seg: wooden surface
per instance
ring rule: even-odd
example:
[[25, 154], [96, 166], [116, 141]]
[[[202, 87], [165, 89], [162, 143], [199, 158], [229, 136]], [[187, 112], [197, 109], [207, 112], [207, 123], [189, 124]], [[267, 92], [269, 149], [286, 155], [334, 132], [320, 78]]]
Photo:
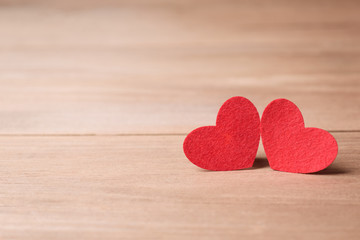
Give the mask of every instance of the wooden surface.
[[[279, 239], [360, 239], [360, 5], [360, 1], [214, 1], [167, 1], [163, 0], [139, 1], [90, 1], [0, 0], [0, 239]], [[182, 143], [186, 133], [199, 126], [214, 124], [218, 108], [227, 99], [236, 95], [248, 97], [257, 107], [260, 114], [271, 100], [281, 97], [294, 101], [302, 110], [307, 126], [323, 128], [330, 131], [339, 142], [339, 156], [329, 168], [317, 174], [292, 174], [274, 171], [269, 168], [264, 151], [260, 145], [254, 168], [229, 172], [208, 172], [191, 165], [182, 152]]]

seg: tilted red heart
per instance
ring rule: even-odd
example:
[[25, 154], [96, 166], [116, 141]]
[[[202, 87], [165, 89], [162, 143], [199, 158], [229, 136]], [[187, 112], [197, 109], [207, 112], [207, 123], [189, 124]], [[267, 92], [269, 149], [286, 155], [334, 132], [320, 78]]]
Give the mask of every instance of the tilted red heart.
[[243, 97], [233, 97], [226, 101], [222, 106], [219, 111], [216, 122], [216, 126], [207, 126], [196, 129], [187, 135], [183, 145], [184, 153], [191, 162], [199, 167], [209, 170], [219, 171], [234, 170], [248, 168], [253, 165], [257, 151], [260, 139], [260, 118], [257, 110], [253, 104], [247, 99]]
[[261, 137], [267, 158], [272, 169], [281, 171], [297, 173], [310, 173], [317, 172], [326, 168], [333, 162], [336, 157], [338, 150], [337, 142], [331, 134], [324, 130], [316, 128], [305, 128], [304, 120], [300, 111], [296, 105], [290, 101], [285, 99], [278, 99], [271, 102], [265, 109], [261, 119]]

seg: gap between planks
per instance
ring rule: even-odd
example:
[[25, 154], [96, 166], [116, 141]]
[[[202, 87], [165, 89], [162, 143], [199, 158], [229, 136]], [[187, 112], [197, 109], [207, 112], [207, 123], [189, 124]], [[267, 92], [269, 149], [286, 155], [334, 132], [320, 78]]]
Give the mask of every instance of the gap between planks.
[[[108, 137], [121, 136], [185, 136], [189, 133], [115, 133], [111, 134], [105, 133], [98, 133], [100, 134], [94, 133], [75, 134], [67, 133], [58, 133], [40, 134], [36, 133], [32, 134], [1, 134], [0, 132], [0, 137], [20, 137], [18, 136], [27, 137], [79, 137], [89, 137], [93, 136], [95, 137], [99, 136], [103, 137], [110, 136]], [[333, 133], [359, 133], [360, 131], [360, 130], [327, 130], [328, 132]]]

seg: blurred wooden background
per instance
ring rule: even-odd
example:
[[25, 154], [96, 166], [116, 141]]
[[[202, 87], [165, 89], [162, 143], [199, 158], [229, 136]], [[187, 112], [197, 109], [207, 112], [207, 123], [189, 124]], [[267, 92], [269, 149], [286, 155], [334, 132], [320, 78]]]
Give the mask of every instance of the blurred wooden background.
[[[0, 0], [0, 239], [206, 239], [360, 239], [360, 1], [290, 1], [158, 0], [86, 1]], [[253, 169], [229, 172], [212, 172], [204, 171], [190, 164], [182, 152], [182, 141], [187, 133], [198, 126], [214, 124], [218, 109], [224, 101], [233, 96], [246, 96], [257, 106], [260, 114], [270, 101], [281, 97], [293, 100], [302, 110], [307, 126], [323, 128], [331, 132], [339, 142], [339, 155], [330, 167], [318, 174], [292, 174], [274, 171], [269, 168], [261, 146]]]

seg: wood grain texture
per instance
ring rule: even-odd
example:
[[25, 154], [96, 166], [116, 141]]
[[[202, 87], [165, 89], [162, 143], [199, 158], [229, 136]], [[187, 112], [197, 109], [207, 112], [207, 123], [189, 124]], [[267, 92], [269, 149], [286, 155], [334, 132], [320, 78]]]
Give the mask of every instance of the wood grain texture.
[[9, 134], [80, 133], [185, 133], [199, 125], [211, 124], [215, 120], [214, 113], [225, 100], [232, 96], [244, 96], [252, 100], [261, 113], [270, 101], [277, 98], [288, 98], [299, 105], [309, 126], [315, 126], [330, 130], [360, 130], [359, 120], [360, 90], [359, 72], [360, 58], [360, 26], [359, 1], [313, 1], [305, 3], [301, 1], [277, 1], [270, 3], [266, 1], [202, 1], [195, 3], [191, 1], [108, 1], [102, 3], [95, 1], [35, 1], [31, 3], [2, 1], [4, 6], [0, 8], [0, 82], [0, 133]]
[[[76, 0], [0, 0], [0, 239], [268, 239], [360, 239], [360, 121], [360, 1], [317, 0], [313, 1], [217, 0]], [[329, 168], [317, 174], [292, 174], [274, 171], [269, 168], [261, 145], [253, 169], [228, 172], [207, 172], [192, 166], [182, 153], [182, 142], [186, 133], [199, 126], [214, 124], [218, 109], [225, 100], [236, 95], [247, 97], [257, 106], [260, 114], [269, 102], [277, 98], [288, 98], [297, 104], [303, 113], [306, 125], [331, 130], [339, 144], [339, 156]]]
[[360, 215], [360, 152], [357, 147], [360, 143], [360, 133], [333, 133], [339, 143], [339, 156], [329, 168], [318, 174], [294, 174], [274, 171], [269, 168], [261, 147], [255, 164], [252, 169], [227, 172], [212, 172], [199, 169], [186, 160], [181, 148], [184, 136], [143, 136], [49, 137], [1, 137], [0, 188], [1, 199], [0, 214], [0, 230], [2, 239], [65, 239], [69, 238], [90, 239], [262, 239], [278, 239], [284, 236], [296, 239], [360, 239]]

